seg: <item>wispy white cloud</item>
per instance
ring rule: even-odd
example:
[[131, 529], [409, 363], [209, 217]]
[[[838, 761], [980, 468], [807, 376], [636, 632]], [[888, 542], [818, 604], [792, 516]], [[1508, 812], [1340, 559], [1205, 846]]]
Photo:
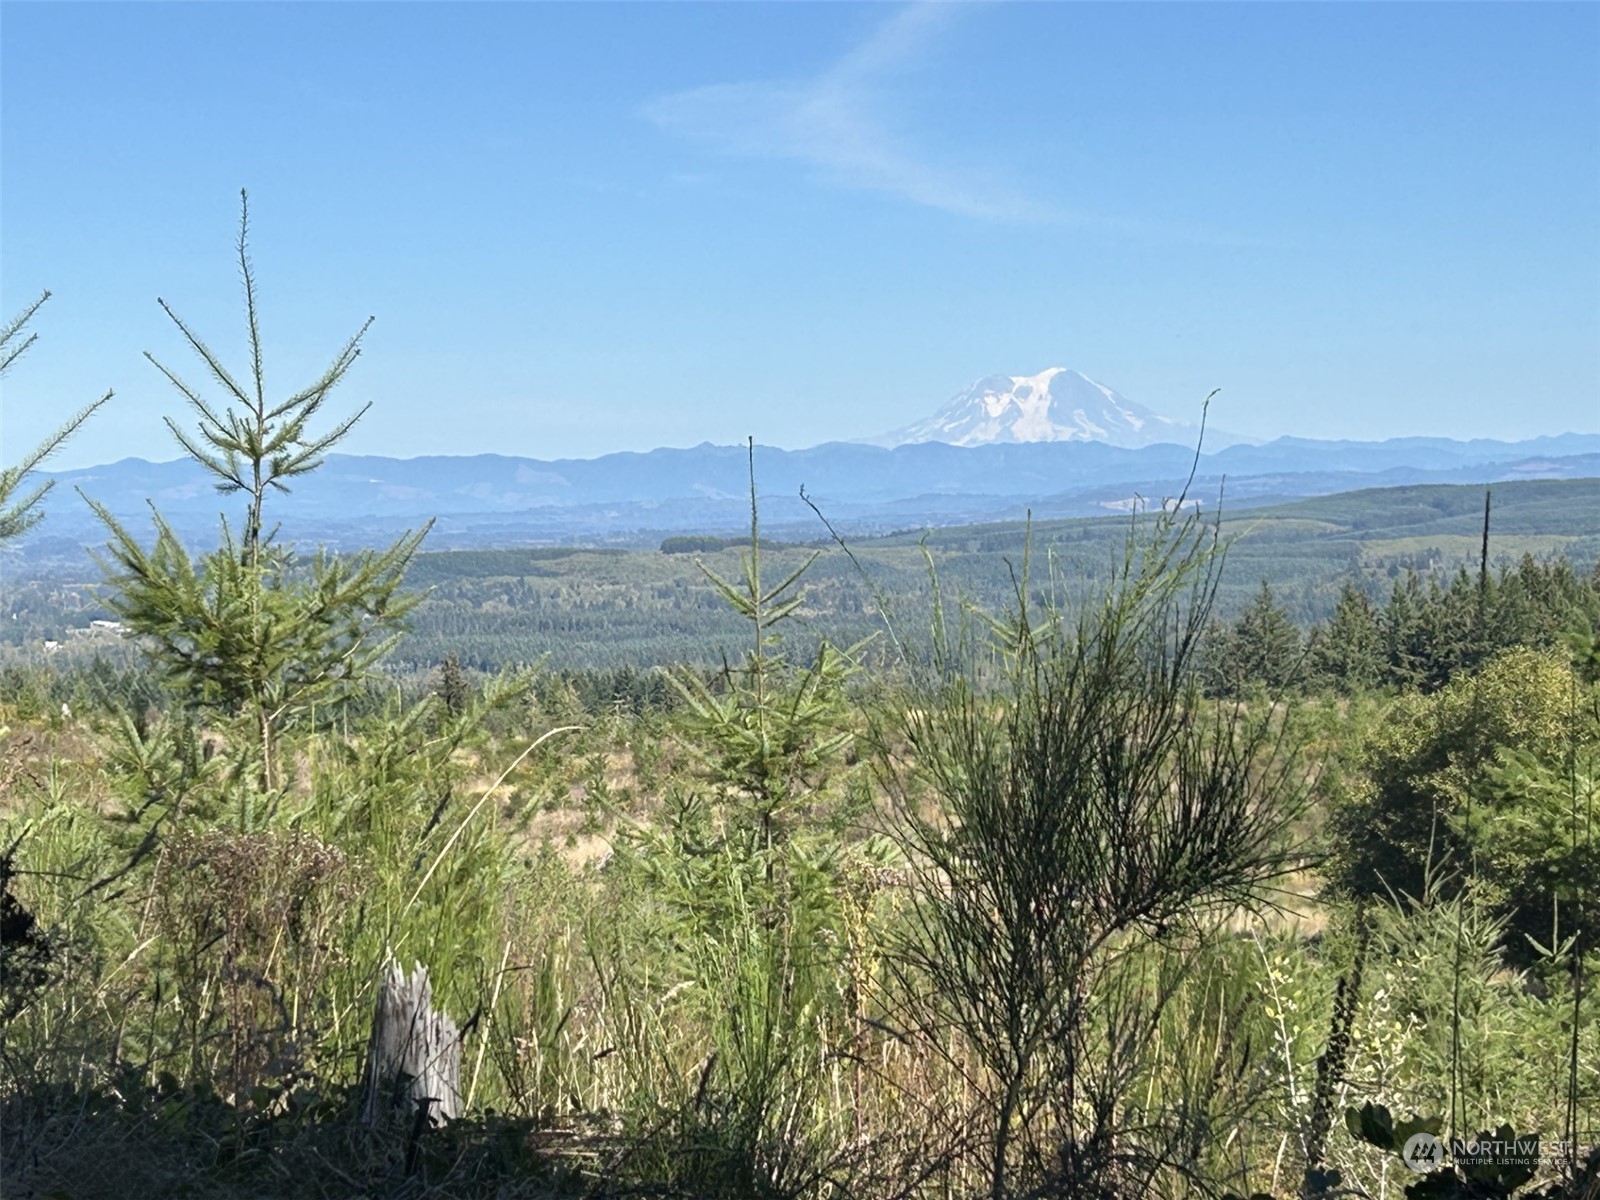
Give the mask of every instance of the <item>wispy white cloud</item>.
[[963, 172], [938, 164], [890, 119], [886, 95], [897, 78], [913, 68], [960, 13], [960, 6], [923, 0], [901, 9], [819, 75], [796, 80], [712, 84], [666, 95], [647, 105], [645, 115], [657, 125], [727, 155], [795, 161], [809, 168], [818, 180], [835, 186], [893, 194], [915, 203], [971, 217], [994, 220], [1035, 221], [1058, 219], [1062, 214], [978, 172]]

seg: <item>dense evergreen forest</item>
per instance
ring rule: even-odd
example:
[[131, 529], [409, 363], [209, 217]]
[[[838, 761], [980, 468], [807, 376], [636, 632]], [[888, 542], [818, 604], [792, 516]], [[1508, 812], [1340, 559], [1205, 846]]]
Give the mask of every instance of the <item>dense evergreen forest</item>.
[[[416, 554], [406, 582], [423, 595], [385, 666], [390, 672], [423, 673], [450, 655], [475, 671], [539, 665], [558, 671], [641, 669], [687, 662], [713, 667], [742, 636], [738, 621], [697, 564], [725, 573], [736, 570], [741, 547], [721, 538], [670, 538], [651, 551], [549, 547]], [[1401, 594], [1409, 612], [1392, 614], [1401, 625], [1419, 619], [1430, 597], [1479, 565], [1484, 491], [1470, 487], [1428, 486], [1351, 493], [1224, 516], [1221, 531], [1228, 555], [1215, 598], [1218, 617], [1231, 621], [1257, 603], [1262, 583], [1270, 587], [1274, 603], [1304, 635], [1336, 616], [1352, 587], [1382, 609]], [[796, 638], [850, 645], [873, 636], [889, 641], [885, 621], [924, 626], [932, 612], [930, 569], [948, 600], [993, 610], [1013, 602], [1025, 566], [1032, 600], [1066, 600], [1104, 583], [1120, 555], [1129, 522], [1119, 518], [940, 529], [848, 543], [849, 554], [826, 538], [810, 546], [767, 544], [770, 562], [789, 569], [821, 552], [808, 571], [805, 605], [796, 615]], [[1490, 569], [1497, 583], [1554, 571], [1544, 586], [1572, 589], [1566, 575], [1586, 577], [1600, 561], [1600, 482], [1517, 481], [1494, 486]], [[6, 574], [0, 581], [0, 664], [38, 662], [51, 641], [70, 658], [103, 656], [121, 666], [134, 658], [111, 632], [92, 623], [113, 619], [99, 574], [91, 563], [70, 577]]]
[[[184, 391], [195, 426], [173, 424], [237, 508], [214, 550], [194, 554], [169, 529], [131, 530], [109, 516], [96, 599], [60, 580], [7, 585], [19, 639], [0, 676], [0, 1164], [6, 1196], [559, 1197], [1592, 1197], [1600, 1192], [1600, 828], [1600, 572], [1595, 571], [1594, 481], [1497, 487], [1485, 554], [1483, 493], [1433, 489], [1329, 498], [1224, 522], [1183, 502], [1102, 522], [940, 531], [846, 549], [765, 543], [754, 503], [746, 542], [632, 553], [532, 549], [425, 555], [420, 534], [353, 556], [322, 554], [272, 530], [273, 485], [310, 471], [352, 422], [307, 430], [355, 357], [360, 331], [311, 386], [280, 401], [267, 397], [244, 227], [238, 245], [253, 365], [237, 378], [178, 320], [223, 401]], [[0, 479], [0, 541], [44, 512], [23, 461]]]

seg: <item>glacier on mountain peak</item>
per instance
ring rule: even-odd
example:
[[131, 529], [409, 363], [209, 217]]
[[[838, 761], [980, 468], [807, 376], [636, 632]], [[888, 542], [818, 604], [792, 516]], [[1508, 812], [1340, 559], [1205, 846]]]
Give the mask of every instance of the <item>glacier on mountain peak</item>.
[[[1199, 432], [1198, 426], [1155, 413], [1081, 373], [1061, 367], [1050, 367], [1035, 375], [993, 375], [979, 379], [945, 403], [931, 417], [869, 440], [875, 444], [889, 446], [928, 442], [968, 446], [993, 444], [1075, 441], [1094, 442], [1132, 449], [1159, 443], [1193, 444]], [[1211, 448], [1240, 439], [1214, 435], [1207, 440]]]

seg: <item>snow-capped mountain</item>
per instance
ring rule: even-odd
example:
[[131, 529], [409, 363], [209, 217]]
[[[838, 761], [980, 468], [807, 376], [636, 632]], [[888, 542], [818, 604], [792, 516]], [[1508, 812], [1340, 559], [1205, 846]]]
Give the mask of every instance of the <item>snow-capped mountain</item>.
[[[1159, 415], [1076, 371], [1055, 367], [1031, 376], [996, 375], [981, 379], [955, 396], [929, 418], [871, 440], [876, 444], [891, 447], [910, 443], [939, 442], [962, 446], [1013, 443], [1091, 441], [1131, 449], [1162, 443], [1192, 445], [1199, 431], [1196, 424]], [[1207, 449], [1215, 449], [1240, 439], [1208, 432]]]

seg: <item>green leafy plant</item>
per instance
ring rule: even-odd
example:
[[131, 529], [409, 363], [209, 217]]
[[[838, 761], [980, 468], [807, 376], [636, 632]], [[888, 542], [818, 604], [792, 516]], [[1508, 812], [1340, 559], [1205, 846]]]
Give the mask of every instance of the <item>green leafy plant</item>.
[[1594, 824], [1593, 759], [1600, 740], [1600, 722], [1574, 701], [1578, 684], [1573, 669], [1551, 652], [1517, 649], [1492, 658], [1478, 675], [1456, 679], [1434, 695], [1402, 697], [1366, 745], [1366, 786], [1334, 813], [1335, 880], [1351, 894], [1382, 898], [1453, 894], [1471, 867], [1483, 898], [1534, 938], [1559, 940], [1577, 927], [1576, 881], [1590, 877], [1595, 846], [1582, 832]]
[[[1346, 1110], [1346, 1127], [1358, 1141], [1401, 1156], [1407, 1167], [1420, 1175], [1404, 1189], [1410, 1200], [1497, 1200], [1514, 1196], [1535, 1178], [1540, 1155], [1538, 1134], [1518, 1135], [1508, 1123], [1447, 1148], [1441, 1139], [1444, 1117], [1395, 1119], [1387, 1107], [1370, 1102]], [[1529, 1195], [1556, 1197], [1568, 1194], [1559, 1184]]]
[[254, 274], [248, 251], [249, 199], [241, 192], [241, 217], [236, 249], [243, 286], [250, 356], [249, 373], [242, 383], [164, 301], [160, 304], [226, 397], [219, 406], [151, 356], [153, 362], [199, 417], [193, 434], [168, 417], [167, 425], [183, 449], [215, 478], [218, 492], [246, 497], [243, 536], [236, 539], [224, 518], [219, 549], [194, 557], [157, 513], [155, 544], [147, 548], [100, 504], [93, 506], [113, 537], [108, 552], [108, 605], [131, 632], [145, 639], [146, 651], [191, 712], [237, 723], [248, 730], [258, 793], [269, 797], [285, 783], [278, 744], [285, 728], [308, 715], [315, 704], [330, 705], [349, 695], [391, 643], [416, 597], [401, 591], [402, 575], [428, 528], [406, 535], [386, 549], [345, 558], [320, 551], [305, 560], [263, 530], [263, 509], [268, 492], [286, 492], [290, 481], [313, 471], [365, 413], [366, 406], [321, 433], [311, 433], [310, 424], [353, 364], [371, 319], [347, 342], [318, 380], [278, 402], [267, 397]]
[[684, 670], [669, 676], [685, 703], [692, 747], [701, 755], [712, 780], [737, 807], [736, 817], [770, 846], [784, 840], [795, 805], [818, 792], [821, 773], [837, 760], [854, 737], [845, 692], [860, 647], [842, 653], [823, 640], [809, 666], [796, 669], [783, 656], [776, 627], [796, 613], [803, 600], [796, 586], [817, 557], [815, 552], [774, 586], [763, 581], [753, 442], [749, 446], [751, 481], [751, 529], [748, 547], [741, 554], [742, 577], [730, 582], [700, 562], [701, 571], [730, 608], [750, 623], [752, 643], [738, 667], [725, 664], [716, 686], [700, 673]]
[[[0, 469], [0, 544], [15, 539], [43, 518], [39, 505], [54, 486], [54, 480], [45, 481], [23, 496], [16, 495], [30, 475], [64, 444], [94, 413], [111, 399], [113, 392], [107, 391], [101, 398], [83, 407], [14, 465]], [[0, 328], [0, 376], [4, 375], [37, 340], [37, 333], [24, 333], [28, 323], [51, 296], [46, 290], [30, 305]]]
[[[695, 1033], [701, 1056], [686, 1063], [659, 1043], [637, 1055], [636, 1065], [663, 1064], [648, 1089], [668, 1101], [660, 1126], [636, 1145], [621, 1169], [630, 1177], [665, 1179], [698, 1195], [814, 1195], [845, 1152], [853, 1122], [828, 1098], [842, 1086], [844, 1048], [854, 1029], [848, 1002], [855, 944], [843, 897], [845, 873], [864, 851], [829, 838], [816, 812], [841, 790], [844, 753], [855, 733], [845, 687], [854, 670], [850, 657], [823, 644], [809, 665], [790, 664], [775, 627], [795, 614], [803, 601], [797, 586], [815, 555], [770, 586], [764, 579], [751, 445], [751, 537], [737, 583], [701, 567], [721, 598], [750, 624], [751, 644], [743, 659], [713, 679], [685, 669], [670, 676], [684, 703], [678, 720], [693, 767], [687, 779], [668, 787], [662, 808], [648, 825], [621, 812], [616, 861], [647, 900], [635, 931], [668, 950], [657, 962], [678, 1020]], [[619, 960], [603, 970], [614, 996], [631, 995], [630, 1008], [648, 1004], [648, 982]]]
[[[1131, 1099], [1149, 1084], [1141, 1051], [1182, 986], [1183, 971], [1155, 970], [1167, 949], [1204, 939], [1209, 917], [1258, 904], [1296, 861], [1285, 835], [1303, 798], [1303, 781], [1281, 723], [1233, 702], [1207, 703], [1195, 669], [1222, 559], [1211, 528], [1181, 502], [1132, 527], [1111, 585], [1073, 612], [1054, 605], [1032, 613], [1026, 566], [1009, 619], [989, 622], [990, 640], [958, 655], [936, 648], [932, 684], [906, 704], [896, 740], [915, 763], [916, 789], [886, 768], [884, 780], [896, 792], [896, 835], [914, 878], [905, 938], [896, 955], [907, 990], [920, 998], [918, 1024], [959, 1034], [954, 1046], [978, 1096], [988, 1195], [1099, 1195], [1141, 1190], [1162, 1174], [1196, 1171], [1194, 1120], [1212, 1106], [1188, 1104], [1134, 1119]], [[1000, 664], [996, 686], [980, 687], [983, 659]]]

